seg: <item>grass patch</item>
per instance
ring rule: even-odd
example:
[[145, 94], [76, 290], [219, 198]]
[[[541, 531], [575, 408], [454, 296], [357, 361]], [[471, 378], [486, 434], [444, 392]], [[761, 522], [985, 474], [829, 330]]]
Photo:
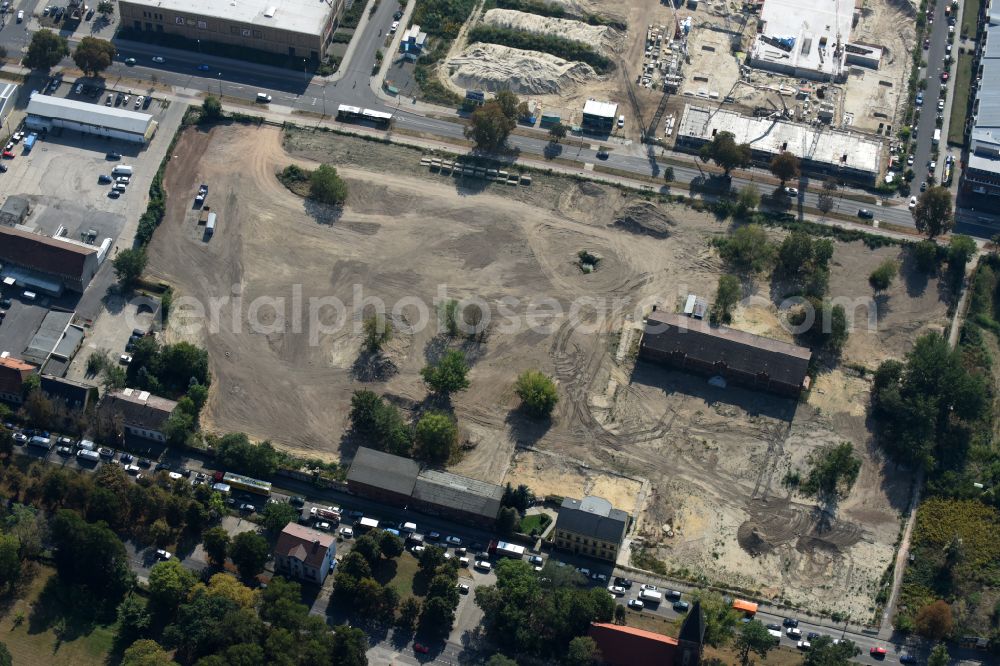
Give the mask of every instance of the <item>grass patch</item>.
[[300, 197], [307, 198], [310, 194], [310, 183], [311, 171], [294, 165], [290, 165], [276, 174], [279, 181], [292, 192]]
[[[15, 664], [30, 666], [48, 666], [52, 664], [72, 664], [76, 666], [101, 666], [107, 663], [113, 645], [115, 630], [113, 625], [93, 625], [85, 634], [67, 631], [77, 623], [71, 620], [59, 620], [45, 627], [39, 627], [29, 619], [40, 610], [45, 613], [40, 600], [43, 591], [56, 574], [54, 568], [42, 566], [22, 597], [9, 605], [0, 620], [0, 632], [3, 643], [9, 648]], [[21, 617], [26, 618], [20, 622], [16, 620]], [[51, 609], [62, 611], [68, 609]], [[77, 609], [84, 612], [88, 609]]]
[[965, 0], [963, 11], [963, 15], [961, 32], [966, 35], [972, 40], [977, 35], [978, 19], [981, 10], [982, 0]]
[[552, 520], [548, 514], [541, 513], [525, 516], [521, 521], [519, 531], [526, 534], [531, 534], [533, 530], [537, 530], [537, 534], [541, 534], [551, 524]]
[[972, 66], [973, 56], [969, 54], [960, 54], [957, 63], [954, 89], [952, 99], [951, 114], [948, 135], [948, 143], [960, 146], [964, 144], [964, 136], [966, 112], [968, 108], [971, 85]]
[[[411, 597], [423, 596], [414, 589], [414, 580], [418, 572], [419, 564], [418, 560], [411, 554], [407, 551], [391, 562], [395, 565], [395, 569], [391, 578], [383, 584], [396, 590], [399, 596], [400, 602]], [[387, 564], [390, 562], [384, 560], [382, 564]]]

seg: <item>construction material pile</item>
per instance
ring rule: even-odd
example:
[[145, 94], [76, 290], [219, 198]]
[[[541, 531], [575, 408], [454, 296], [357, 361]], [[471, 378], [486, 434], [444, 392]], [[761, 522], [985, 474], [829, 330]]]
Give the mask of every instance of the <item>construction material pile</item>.
[[593, 68], [584, 63], [567, 61], [548, 54], [511, 48], [499, 45], [477, 43], [468, 47], [459, 55], [449, 60], [447, 66], [452, 82], [460, 88], [493, 92], [507, 88], [519, 94], [561, 94], [580, 84], [598, 77]]
[[550, 35], [586, 44], [604, 55], [608, 55], [621, 51], [624, 43], [624, 33], [607, 26], [595, 26], [576, 20], [546, 17], [520, 11], [501, 9], [491, 9], [484, 15], [484, 24], [491, 26], [516, 30], [536, 34]]

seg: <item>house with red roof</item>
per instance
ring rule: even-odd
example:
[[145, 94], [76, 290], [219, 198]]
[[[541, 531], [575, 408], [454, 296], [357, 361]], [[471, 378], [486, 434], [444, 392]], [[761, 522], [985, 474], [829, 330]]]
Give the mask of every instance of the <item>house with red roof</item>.
[[335, 556], [336, 548], [335, 537], [331, 534], [291, 522], [283, 529], [275, 545], [274, 555], [276, 572], [300, 581], [321, 585], [329, 573]]

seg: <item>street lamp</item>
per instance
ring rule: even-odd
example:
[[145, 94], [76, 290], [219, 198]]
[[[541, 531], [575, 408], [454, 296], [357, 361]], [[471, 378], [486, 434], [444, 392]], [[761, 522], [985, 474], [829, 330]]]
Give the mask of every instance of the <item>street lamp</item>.
[[308, 81], [307, 72], [307, 59], [303, 57], [303, 68], [304, 82]]
[[221, 80], [222, 72], [219, 72], [218, 75], [220, 86], [220, 102], [223, 95], [222, 81]]

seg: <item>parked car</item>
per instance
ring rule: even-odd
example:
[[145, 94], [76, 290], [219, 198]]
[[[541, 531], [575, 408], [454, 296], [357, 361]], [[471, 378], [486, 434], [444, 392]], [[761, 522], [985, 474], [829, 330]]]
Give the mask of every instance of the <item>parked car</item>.
[[784, 190], [785, 194], [790, 197], [798, 197], [798, 189], [794, 187], [785, 187]]
[[908, 206], [910, 209], [914, 209], [916, 207], [917, 203], [917, 197], [915, 196], [911, 196], [909, 202]]
[[656, 591], [657, 589], [658, 588], [654, 585], [650, 584], [643, 584], [640, 586], [640, 590], [646, 591], [644, 590]]
[[98, 184], [109, 184], [113, 181], [110, 175], [104, 174], [100, 174], [98, 180]]
[[150, 468], [152, 464], [151, 461], [145, 458], [141, 458], [138, 462], [138, 466], [145, 468]]
[[620, 577], [615, 577], [615, 584], [625, 588], [630, 590], [634, 582], [629, 579]]
[[292, 506], [300, 507], [304, 506], [305, 498], [298, 496], [293, 496], [289, 498], [289, 504], [294, 505]]
[[607, 582], [608, 579], [606, 574], [596, 572], [591, 575], [591, 579], [600, 582]]
[[425, 536], [428, 541], [438, 541], [441, 537], [440, 532], [432, 531]]
[[420, 643], [414, 643], [413, 650], [418, 653], [425, 654], [429, 653], [430, 649], [426, 646]]
[[314, 524], [315, 528], [322, 531], [331, 531], [331, 526], [329, 522], [321, 521]]
[[798, 627], [799, 623], [798, 619], [792, 618], [784, 618], [783, 622], [783, 626], [793, 628]]
[[130, 58], [126, 58], [124, 62], [128, 66], [135, 66], [137, 61], [134, 57], [128, 57]]
[[866, 208], [858, 209], [858, 217], [865, 219], [873, 219], [874, 217], [873, 212]]
[[609, 585], [607, 589], [612, 595], [617, 596], [624, 596], [626, 592], [625, 588], [615, 585]]
[[449, 536], [444, 540], [449, 544], [455, 546], [461, 546], [462, 541], [459, 537], [453, 536]]
[[114, 453], [112, 449], [105, 447], [100, 447], [98, 450], [99, 455], [104, 458], [109, 458], [113, 457]]
[[108, 152], [106, 155], [106, 159], [111, 160], [120, 160], [122, 156], [119, 153], [115, 152]]
[[470, 590], [470, 586], [468, 584], [462, 583], [457, 584], [457, 588], [461, 594], [469, 594]]
[[673, 609], [678, 612], [688, 612], [690, 605], [688, 601], [679, 600], [673, 603]]
[[353, 538], [354, 534], [353, 530], [350, 526], [345, 526], [340, 529], [340, 533], [343, 538], [348, 539]]
[[871, 657], [879, 659], [884, 659], [887, 653], [886, 648], [879, 646], [872, 646], [869, 651]]
[[770, 623], [772, 624], [767, 624], [766, 627], [769, 631], [781, 631], [781, 625], [780, 625], [776, 623]]
[[916, 664], [918, 663], [917, 659], [913, 654], [905, 653], [900, 656], [899, 660], [901, 664]]
[[797, 648], [804, 651], [811, 649], [811, 643], [807, 640], [799, 640], [797, 643]]
[[162, 549], [158, 549], [155, 554], [157, 559], [163, 560], [165, 561], [171, 559], [172, 555], [170, 552]]
[[802, 635], [801, 632], [798, 628], [793, 627], [786, 629], [786, 634], [790, 639], [795, 640], [800, 640]]
[[630, 609], [637, 610], [643, 610], [644, 606], [644, 602], [639, 599], [630, 599], [627, 604]]
[[477, 560], [474, 567], [484, 572], [488, 572], [492, 571], [492, 565], [489, 561], [481, 560]]
[[65, 446], [58, 446], [56, 450], [57, 454], [64, 456], [68, 456], [72, 455], [73, 451], [71, 447]]
[[132, 462], [134, 458], [131, 454], [124, 452], [119, 457], [120, 462], [124, 464], [128, 464]]
[[161, 64], [165, 62], [165, 59], [161, 56], [154, 56], [151, 58], [153, 62]]
[[529, 563], [533, 565], [543, 565], [544, 561], [542, 557], [537, 555], [533, 555], [528, 558]]
[[25, 434], [21, 433], [15, 433], [13, 436], [14, 441], [19, 444], [23, 444], [27, 442], [28, 438]]

